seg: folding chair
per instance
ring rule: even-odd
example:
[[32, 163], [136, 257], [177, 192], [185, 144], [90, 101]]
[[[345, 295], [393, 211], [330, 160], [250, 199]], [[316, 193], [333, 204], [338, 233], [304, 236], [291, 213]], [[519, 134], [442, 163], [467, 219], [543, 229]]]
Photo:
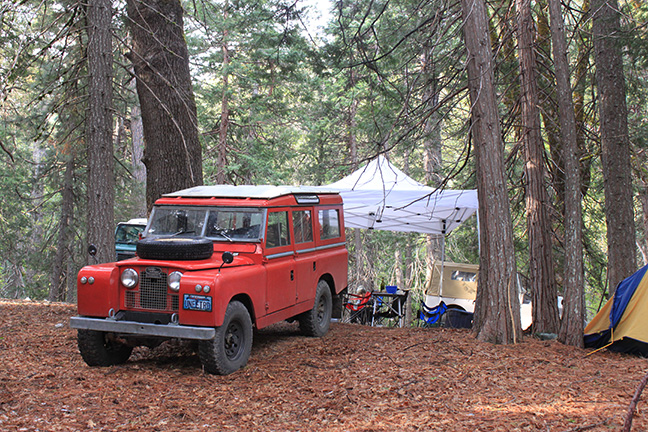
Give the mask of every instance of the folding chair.
[[436, 307], [430, 308], [424, 303], [426, 302], [421, 302], [421, 307], [418, 318], [421, 322], [421, 327], [431, 327], [440, 324], [440, 320], [443, 315], [448, 309], [447, 305], [442, 301]]
[[371, 325], [374, 326], [382, 326], [386, 324], [390, 324], [389, 320], [393, 320], [394, 324], [399, 327], [403, 327], [404, 325], [405, 310], [407, 297], [409, 292], [405, 291], [403, 294], [395, 295], [397, 293], [389, 293], [390, 295], [384, 295], [373, 293], [374, 297], [373, 314]]
[[471, 328], [474, 315], [474, 313], [459, 309], [450, 308], [447, 311], [441, 323], [443, 327], [452, 328]]
[[347, 313], [347, 315], [343, 322], [352, 323], [357, 323], [366, 325], [371, 323], [373, 303], [372, 302], [372, 295], [370, 291], [362, 294], [347, 294], [347, 299], [343, 304]]

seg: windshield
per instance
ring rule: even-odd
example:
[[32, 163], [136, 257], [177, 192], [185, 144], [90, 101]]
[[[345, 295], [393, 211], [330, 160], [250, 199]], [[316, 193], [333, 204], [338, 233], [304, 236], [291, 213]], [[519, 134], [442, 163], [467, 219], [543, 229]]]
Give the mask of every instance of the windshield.
[[218, 241], [260, 241], [265, 214], [263, 209], [253, 208], [207, 207], [190, 207], [160, 206], [154, 208], [151, 217], [151, 224], [146, 234], [148, 236], [206, 237]]
[[139, 234], [144, 230], [145, 226], [143, 225], [137, 225], [119, 224], [116, 230], [115, 237], [115, 243], [135, 244], [139, 238]]

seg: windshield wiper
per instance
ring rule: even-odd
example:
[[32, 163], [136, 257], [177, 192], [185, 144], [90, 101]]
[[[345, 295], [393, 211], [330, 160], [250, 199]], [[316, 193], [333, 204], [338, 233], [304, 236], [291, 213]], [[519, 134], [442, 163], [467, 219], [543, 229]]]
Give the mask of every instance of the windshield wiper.
[[233, 238], [232, 238], [226, 234], [224, 230], [220, 230], [222, 231], [218, 234], [220, 235], [228, 240], [228, 241], [233, 242], [234, 242]]

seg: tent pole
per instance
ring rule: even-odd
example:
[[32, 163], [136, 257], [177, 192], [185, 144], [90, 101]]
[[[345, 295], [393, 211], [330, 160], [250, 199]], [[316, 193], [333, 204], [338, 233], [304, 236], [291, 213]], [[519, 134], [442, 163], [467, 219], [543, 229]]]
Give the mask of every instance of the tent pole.
[[442, 235], [441, 250], [441, 265], [440, 284], [439, 295], [440, 299], [439, 300], [443, 297], [443, 285], [444, 273], [445, 255], [445, 251], [446, 235], [445, 237], [446, 229], [446, 221], [444, 218], [443, 223]]

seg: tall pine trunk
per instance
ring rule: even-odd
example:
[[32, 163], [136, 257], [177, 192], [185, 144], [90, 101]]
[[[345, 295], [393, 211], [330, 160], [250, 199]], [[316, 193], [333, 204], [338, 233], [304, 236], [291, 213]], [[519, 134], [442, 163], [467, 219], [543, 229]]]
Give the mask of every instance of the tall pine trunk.
[[536, 72], [536, 59], [534, 43], [534, 22], [532, 17], [530, 0], [516, 0], [519, 62], [520, 68], [522, 127], [521, 137], [524, 144], [526, 162], [524, 166], [527, 226], [529, 242], [529, 277], [533, 303], [533, 330], [537, 332], [558, 333], [558, 323], [557, 294], [555, 283], [551, 237], [551, 222], [548, 209], [549, 203], [545, 183], [546, 173], [544, 161], [544, 146], [540, 128], [539, 102]]
[[474, 330], [479, 340], [497, 343], [518, 343], [521, 339], [520, 310], [518, 295], [517, 274], [514, 252], [510, 210], [504, 172], [503, 147], [493, 75], [493, 60], [488, 32], [488, 22], [484, 0], [461, 0], [464, 26], [463, 32], [467, 53], [468, 84], [471, 102], [471, 135], [476, 155], [480, 226], [480, 269], [475, 314]]
[[563, 316], [560, 327], [559, 338], [565, 344], [583, 347], [583, 324], [585, 319], [582, 242], [582, 220], [581, 197], [580, 152], [578, 147], [576, 123], [571, 85], [569, 79], [569, 68], [567, 56], [567, 46], [561, 9], [559, 0], [549, 0], [549, 5], [553, 51], [559, 108], [560, 129], [563, 142], [563, 157], [565, 168], [565, 253]]
[[88, 151], [88, 242], [95, 245], [97, 249], [96, 260], [100, 262], [114, 262], [114, 189], [112, 123], [113, 113], [112, 100], [112, 71], [113, 63], [111, 34], [112, 2], [108, 0], [89, 0], [87, 7], [87, 27], [88, 37], [87, 58], [89, 75], [88, 96], [88, 109], [86, 121], [86, 139]]
[[630, 156], [630, 145], [627, 121], [626, 90], [623, 68], [620, 23], [620, 12], [617, 0], [592, 0], [594, 50], [598, 95], [602, 161], [605, 191], [605, 203], [608, 249], [608, 280], [611, 293], [615, 290], [618, 283], [636, 270], [636, 257], [635, 234]]
[[136, 76], [137, 90], [141, 108], [145, 146], [143, 161], [147, 169], [147, 207], [150, 212], [153, 202], [163, 194], [203, 184], [202, 163], [202, 152], [198, 133], [196, 107], [191, 81], [187, 46], [184, 38], [183, 19], [183, 10], [179, 0], [127, 0], [127, 8], [133, 40], [133, 48], [130, 54]]
[[[223, 87], [221, 101], [221, 112], [219, 128], [219, 139], [217, 153], [217, 167], [216, 182], [219, 184], [226, 184], [226, 173], [227, 155], [228, 151], [227, 146], [227, 138], [229, 127], [229, 117], [230, 113], [229, 104], [229, 73], [230, 55], [228, 43], [229, 30], [226, 27], [223, 32], [223, 39], [221, 47], [223, 57], [222, 70], [223, 68], [222, 83]], [[229, 2], [225, 1], [223, 8], [223, 21], [227, 23], [229, 12]]]

